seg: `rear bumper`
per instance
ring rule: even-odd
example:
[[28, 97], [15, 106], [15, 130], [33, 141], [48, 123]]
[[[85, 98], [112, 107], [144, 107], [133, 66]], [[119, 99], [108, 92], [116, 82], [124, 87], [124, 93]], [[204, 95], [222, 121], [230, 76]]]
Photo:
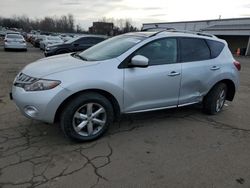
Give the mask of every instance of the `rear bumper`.
[[5, 43], [4, 46], [5, 49], [27, 49], [27, 45], [25, 44], [19, 43], [21, 44], [15, 44]]

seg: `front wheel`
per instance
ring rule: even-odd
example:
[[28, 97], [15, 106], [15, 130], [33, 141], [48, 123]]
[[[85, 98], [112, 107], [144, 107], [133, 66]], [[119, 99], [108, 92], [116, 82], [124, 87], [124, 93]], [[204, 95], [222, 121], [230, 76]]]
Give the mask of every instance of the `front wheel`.
[[204, 99], [203, 104], [203, 108], [204, 112], [205, 112], [212, 115], [219, 113], [222, 109], [224, 105], [226, 98], [227, 92], [227, 88], [226, 84], [222, 83], [218, 83], [220, 84], [215, 85], [207, 95]]
[[67, 104], [61, 115], [61, 122], [60, 120], [61, 127], [65, 135], [71, 139], [77, 141], [90, 141], [98, 138], [105, 133], [109, 126], [113, 121], [114, 114], [112, 106], [110, 102], [103, 96], [97, 93], [91, 93], [87, 93], [80, 95], [76, 97]]

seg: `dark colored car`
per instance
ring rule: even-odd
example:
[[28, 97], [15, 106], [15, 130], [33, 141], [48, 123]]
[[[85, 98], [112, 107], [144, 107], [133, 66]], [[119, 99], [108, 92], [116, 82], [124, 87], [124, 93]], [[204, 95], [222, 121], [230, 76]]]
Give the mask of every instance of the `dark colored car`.
[[87, 35], [89, 36], [83, 36], [75, 38], [72, 39], [62, 44], [55, 45], [49, 46], [46, 47], [44, 54], [46, 57], [54, 55], [67, 53], [79, 51], [83, 51], [94, 45], [107, 39], [107, 36], [93, 36]]
[[45, 39], [46, 36], [44, 35], [38, 35], [35, 39], [33, 45], [34, 47], [39, 48], [40, 46], [40, 42]]

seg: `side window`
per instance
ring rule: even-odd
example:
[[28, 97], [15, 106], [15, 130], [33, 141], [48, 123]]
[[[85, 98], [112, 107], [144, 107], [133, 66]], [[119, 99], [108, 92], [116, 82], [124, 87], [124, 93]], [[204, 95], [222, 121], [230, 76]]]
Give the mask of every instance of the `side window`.
[[76, 43], [83, 44], [89, 44], [89, 38], [85, 37], [83, 38], [81, 38], [76, 41]]
[[156, 65], [165, 64], [176, 63], [177, 61], [177, 40], [174, 38], [164, 38], [166, 39], [162, 39], [151, 42], [147, 44], [134, 53], [136, 54], [134, 55], [142, 55], [148, 58], [149, 60], [149, 65]]
[[101, 38], [97, 37], [95, 38], [91, 38], [91, 43], [96, 44], [100, 42], [104, 41], [104, 38]]
[[211, 52], [211, 58], [215, 58], [220, 54], [223, 49], [225, 45], [224, 43], [216, 41], [210, 40], [206, 40]]
[[210, 59], [210, 51], [207, 44], [206, 45], [206, 41], [202, 39], [192, 38], [180, 38], [181, 56], [181, 61], [184, 62], [198, 61]]
[[96, 44], [104, 40], [103, 38], [98, 38], [100, 37], [96, 38], [98, 37], [86, 37], [82, 38], [76, 41], [81, 44]]

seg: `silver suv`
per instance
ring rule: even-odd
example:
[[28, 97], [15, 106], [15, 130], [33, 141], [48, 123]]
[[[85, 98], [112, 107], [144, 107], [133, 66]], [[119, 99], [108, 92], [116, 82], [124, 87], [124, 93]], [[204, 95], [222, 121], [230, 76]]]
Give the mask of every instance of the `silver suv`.
[[124, 113], [133, 113], [178, 107], [202, 102], [204, 111], [209, 114], [217, 114], [223, 107], [225, 100], [232, 101], [239, 84], [239, 77], [240, 63], [234, 60], [226, 42], [215, 37], [198, 33], [189, 33], [173, 31], [146, 32], [130, 33], [114, 37], [98, 44], [81, 53], [72, 53], [41, 59], [26, 66], [16, 77], [12, 89], [11, 96], [22, 113], [29, 118], [51, 123], [60, 121], [60, 125], [66, 136], [74, 140], [81, 141], [92, 140], [101, 136], [116, 117]]

